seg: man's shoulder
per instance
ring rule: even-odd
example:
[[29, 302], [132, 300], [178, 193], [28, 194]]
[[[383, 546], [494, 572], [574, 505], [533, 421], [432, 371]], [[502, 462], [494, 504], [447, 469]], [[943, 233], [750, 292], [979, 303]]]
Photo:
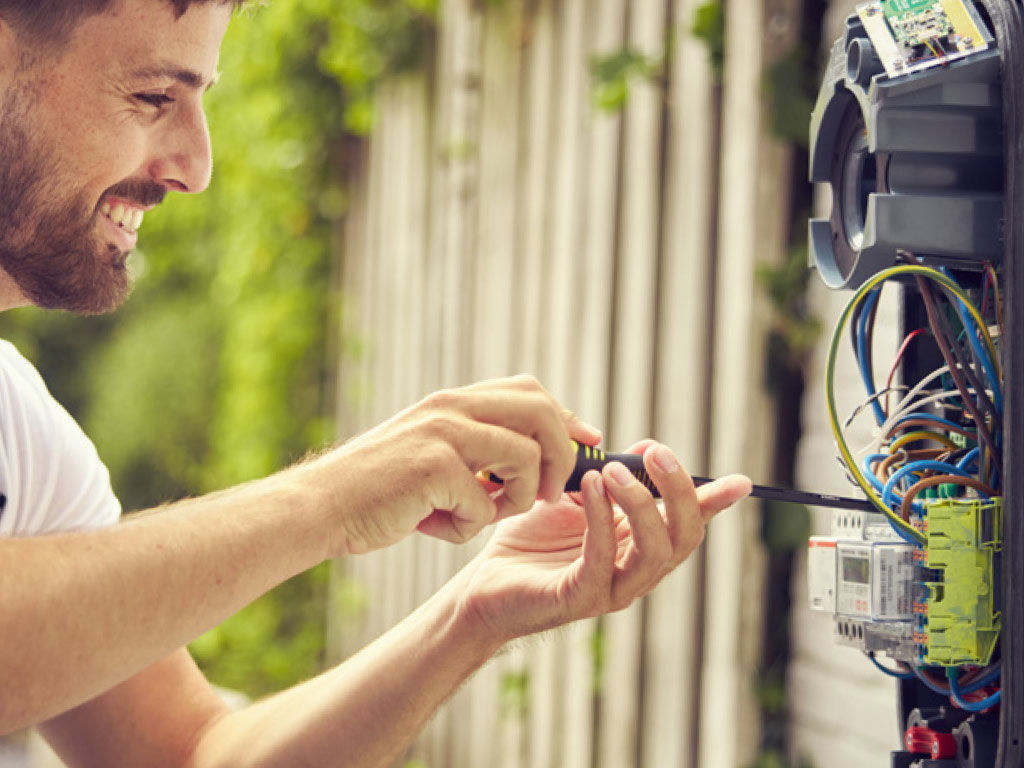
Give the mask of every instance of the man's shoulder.
[[29, 388], [38, 392], [48, 393], [45, 383], [34, 365], [8, 340], [0, 339], [0, 382], [8, 386]]

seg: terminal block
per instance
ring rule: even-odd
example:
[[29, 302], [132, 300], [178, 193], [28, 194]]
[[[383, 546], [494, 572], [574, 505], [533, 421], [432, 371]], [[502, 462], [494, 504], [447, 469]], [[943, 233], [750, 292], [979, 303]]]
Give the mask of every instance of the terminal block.
[[990, 662], [1001, 628], [999, 584], [999, 559], [1001, 555], [1002, 499], [996, 498], [991, 500], [954, 499], [933, 501], [926, 504], [927, 536], [924, 579], [927, 597], [917, 619], [922, 636], [921, 651], [923, 664], [939, 666], [954, 666], [966, 664], [986, 665]]

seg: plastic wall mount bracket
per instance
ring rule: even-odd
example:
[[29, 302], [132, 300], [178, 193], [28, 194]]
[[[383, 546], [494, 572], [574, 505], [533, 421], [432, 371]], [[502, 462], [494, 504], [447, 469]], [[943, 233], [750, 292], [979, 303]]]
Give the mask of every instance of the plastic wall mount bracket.
[[830, 288], [856, 289], [876, 273], [897, 263], [899, 253], [906, 250], [932, 264], [977, 269], [983, 262], [999, 263], [1003, 254], [1004, 169], [999, 51], [994, 47], [946, 65], [893, 78], [887, 76], [858, 17], [849, 16], [845, 35], [834, 43], [812, 116], [810, 136], [810, 181], [831, 186], [831, 216], [809, 221], [809, 260]]

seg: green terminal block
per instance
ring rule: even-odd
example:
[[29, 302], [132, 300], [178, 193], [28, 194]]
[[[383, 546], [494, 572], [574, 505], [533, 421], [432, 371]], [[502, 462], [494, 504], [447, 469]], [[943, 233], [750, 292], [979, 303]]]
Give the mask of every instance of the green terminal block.
[[923, 635], [926, 642], [923, 658], [924, 664], [949, 667], [965, 664], [988, 665], [1001, 630], [1001, 609], [999, 597], [999, 565], [1002, 542], [1002, 498], [987, 500], [946, 499], [927, 502], [926, 565], [936, 579], [924, 581], [928, 591]]

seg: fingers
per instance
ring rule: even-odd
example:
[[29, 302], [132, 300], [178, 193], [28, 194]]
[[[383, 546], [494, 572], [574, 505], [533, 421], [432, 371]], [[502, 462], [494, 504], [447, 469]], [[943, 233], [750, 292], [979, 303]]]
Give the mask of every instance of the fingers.
[[634, 599], [650, 591], [673, 565], [673, 548], [666, 525], [649, 491], [630, 474], [623, 465], [613, 462], [604, 467], [602, 473], [609, 495], [621, 507], [629, 522], [631, 534], [625, 554], [614, 574], [611, 595], [611, 608], [615, 611], [625, 607]]
[[592, 470], [585, 475], [581, 484], [581, 493], [587, 525], [584, 535], [582, 556], [583, 570], [580, 579], [600, 592], [607, 592], [610, 587], [615, 564], [616, 546], [616, 534], [613, 509], [606, 492], [602, 475], [596, 471]]
[[448, 486], [450, 495], [445, 498], [434, 499], [431, 505], [435, 510], [417, 524], [417, 530], [426, 535], [445, 540], [454, 543], [463, 543], [474, 537], [477, 533], [496, 519], [498, 512], [496, 503], [471, 474], [461, 473], [450, 480]]
[[[503, 478], [507, 485], [515, 485], [506, 494], [511, 499], [506, 506], [505, 512], [523, 512], [538, 498], [554, 501], [561, 496], [566, 482], [575, 465], [575, 449], [570, 439], [593, 445], [601, 441], [600, 432], [560, 405], [533, 377], [521, 376], [513, 378], [480, 383], [461, 389], [439, 393], [431, 398], [431, 404], [440, 410], [458, 412], [481, 425], [492, 425], [512, 434], [518, 434], [534, 442], [540, 450], [525, 463], [518, 452], [512, 454], [510, 461], [506, 461], [506, 445], [495, 443], [491, 451], [483, 450], [470, 435], [463, 436], [459, 450], [470, 465], [493, 472]], [[538, 468], [534, 472], [528, 463]]]
[[[706, 523], [714, 515], [750, 493], [750, 480], [740, 475], [725, 477], [696, 489], [690, 477], [669, 449], [653, 441], [644, 441], [632, 447], [629, 452], [643, 452], [645, 469], [657, 486], [664, 502], [664, 515], [659, 509], [651, 493], [620, 464], [613, 462], [604, 467], [601, 478], [606, 496], [600, 493], [601, 486], [588, 473], [583, 486], [583, 500], [588, 522], [587, 537], [591, 536], [591, 526], [598, 526], [589, 549], [584, 554], [584, 561], [591, 560], [596, 564], [592, 572], [595, 578], [600, 578], [601, 566], [607, 562], [607, 555], [598, 542], [616, 552], [607, 599], [607, 610], [620, 610], [647, 593], [666, 575], [688, 557], [703, 541]], [[623, 511], [629, 529], [617, 531], [611, 501]]]

